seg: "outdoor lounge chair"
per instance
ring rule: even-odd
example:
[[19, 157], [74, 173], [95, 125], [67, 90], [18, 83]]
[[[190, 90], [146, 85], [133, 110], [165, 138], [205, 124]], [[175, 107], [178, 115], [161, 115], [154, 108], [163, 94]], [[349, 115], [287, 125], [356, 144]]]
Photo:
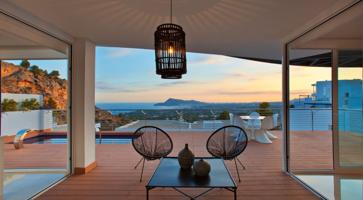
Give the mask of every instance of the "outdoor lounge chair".
[[152, 126], [143, 126], [135, 131], [133, 135], [132, 144], [134, 148], [142, 157], [139, 161], [133, 169], [136, 169], [142, 161], [142, 166], [140, 178], [140, 182], [142, 181], [142, 177], [144, 169], [145, 160], [156, 160], [166, 156], [171, 153], [172, 149], [173, 149], [173, 145], [172, 141], [170, 137], [166, 132], [159, 128]]
[[248, 137], [245, 131], [240, 127], [232, 125], [228, 125], [218, 129], [208, 138], [206, 147], [208, 152], [215, 157], [222, 158], [225, 160], [234, 160], [238, 176], [239, 181], [240, 183], [240, 177], [237, 162], [245, 169], [245, 167], [242, 163], [237, 157], [246, 149], [248, 141]]
[[274, 140], [272, 139], [277, 139], [277, 138], [274, 134], [269, 131], [270, 129], [271, 131], [274, 127], [275, 129], [273, 116], [267, 116], [266, 118], [262, 120], [261, 124], [261, 128], [264, 133], [265, 133], [268, 138]]

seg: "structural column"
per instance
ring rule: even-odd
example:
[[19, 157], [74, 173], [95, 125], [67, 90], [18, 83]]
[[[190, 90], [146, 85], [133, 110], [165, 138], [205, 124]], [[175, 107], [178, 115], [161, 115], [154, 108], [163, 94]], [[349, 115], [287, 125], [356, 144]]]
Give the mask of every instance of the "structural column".
[[289, 95], [289, 52], [288, 45], [284, 43], [282, 51], [283, 52], [282, 63], [282, 98], [283, 102], [282, 113], [282, 128], [283, 132], [282, 137], [282, 170], [286, 172], [290, 171], [289, 170], [289, 142], [290, 144], [289, 135], [289, 100], [290, 102]]
[[3, 198], [4, 182], [4, 150], [3, 139], [0, 135], [0, 200], [4, 199]]
[[96, 167], [95, 152], [95, 45], [90, 41], [83, 39], [76, 39], [72, 46], [72, 102], [71, 106], [72, 112], [72, 121], [71, 129], [72, 133], [73, 167], [72, 166], [74, 174], [84, 174]]

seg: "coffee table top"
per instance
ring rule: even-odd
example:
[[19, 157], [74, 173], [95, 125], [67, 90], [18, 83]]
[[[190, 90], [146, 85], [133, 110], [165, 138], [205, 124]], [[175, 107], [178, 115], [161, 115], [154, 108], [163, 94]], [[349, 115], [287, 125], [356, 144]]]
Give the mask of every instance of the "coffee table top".
[[[176, 157], [167, 157], [161, 159], [159, 164], [151, 178], [146, 186], [147, 187], [190, 187], [197, 188], [195, 187], [208, 188], [236, 188], [236, 185], [231, 176], [225, 164], [223, 159], [217, 158], [208, 157], [203, 159], [211, 165], [211, 169], [210, 173], [208, 177], [199, 177], [195, 176], [193, 170], [182, 170], [180, 169], [178, 161]], [[201, 159], [197, 157], [194, 160]]]

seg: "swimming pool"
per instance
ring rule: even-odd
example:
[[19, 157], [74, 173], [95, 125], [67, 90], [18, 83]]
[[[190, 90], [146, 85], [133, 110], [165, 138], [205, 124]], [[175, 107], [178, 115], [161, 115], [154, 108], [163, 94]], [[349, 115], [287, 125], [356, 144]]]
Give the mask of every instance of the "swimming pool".
[[[69, 139], [65, 136], [55, 135], [49, 136], [41, 135], [43, 136], [39, 136], [25, 139], [23, 144], [67, 144]], [[106, 136], [102, 136], [102, 138], [96, 137], [96, 144], [130, 144], [132, 140], [132, 136], [116, 136], [104, 135]]]

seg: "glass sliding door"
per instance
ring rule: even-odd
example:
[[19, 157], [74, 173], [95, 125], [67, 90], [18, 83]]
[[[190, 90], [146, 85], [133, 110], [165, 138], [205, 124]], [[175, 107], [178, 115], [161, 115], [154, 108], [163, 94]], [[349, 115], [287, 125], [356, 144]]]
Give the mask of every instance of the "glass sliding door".
[[286, 156], [288, 172], [295, 178], [318, 195], [327, 199], [346, 200], [363, 200], [363, 111], [363, 22], [363, 2], [359, 2], [332, 17], [323, 23], [288, 43], [284, 69], [284, 90], [286, 102], [285, 110], [286, 149]]
[[290, 156], [290, 169], [293, 171], [309, 171], [332, 170], [333, 166], [332, 124], [332, 102], [331, 59], [331, 51], [322, 49], [318, 50], [304, 50], [290, 49], [289, 86], [289, 94], [290, 100], [289, 104]]
[[339, 163], [339, 167], [342, 168], [363, 167], [363, 111], [362, 113], [363, 105], [363, 84], [362, 79], [363, 79], [362, 56], [362, 50], [342, 50], [338, 52], [338, 80], [337, 84], [338, 96], [338, 123]]
[[[3, 158], [2, 172], [3, 178], [3, 193], [4, 199], [29, 199], [64, 178], [69, 174], [71, 156], [70, 147], [70, 132], [69, 125], [70, 117], [69, 102], [70, 97], [69, 58], [70, 46], [42, 32], [37, 31], [30, 27], [0, 13], [0, 49], [1, 71], [1, 132], [0, 137], [3, 144], [1, 151]], [[22, 30], [22, 32], [13, 32], [13, 30]]]

